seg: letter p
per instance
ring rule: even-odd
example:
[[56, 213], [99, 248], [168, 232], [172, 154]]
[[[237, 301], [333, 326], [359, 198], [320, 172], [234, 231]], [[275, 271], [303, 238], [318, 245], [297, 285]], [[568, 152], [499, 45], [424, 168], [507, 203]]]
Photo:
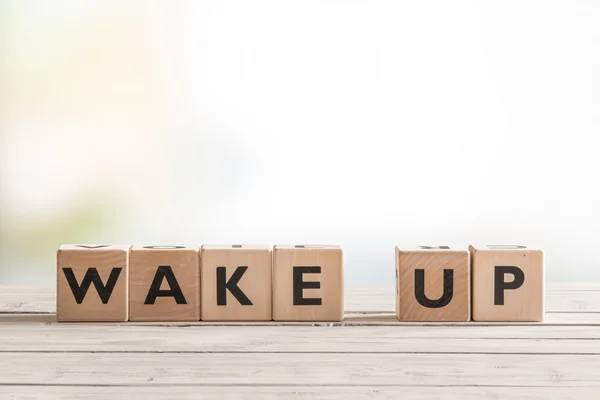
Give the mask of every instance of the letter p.
[[[514, 266], [495, 266], [494, 281], [494, 305], [504, 305], [504, 290], [514, 290], [520, 288], [524, 282], [524, 274], [521, 268]], [[513, 280], [509, 282], [505, 281], [505, 274], [512, 274], [514, 278]]]

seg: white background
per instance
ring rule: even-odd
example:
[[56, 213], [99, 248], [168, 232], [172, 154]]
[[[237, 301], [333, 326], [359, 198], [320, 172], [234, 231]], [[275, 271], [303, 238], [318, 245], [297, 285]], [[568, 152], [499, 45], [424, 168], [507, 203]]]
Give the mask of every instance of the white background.
[[[344, 246], [347, 282], [385, 283], [394, 280], [394, 246], [424, 244], [467, 246], [470, 242], [528, 244], [545, 249], [548, 281], [600, 280], [598, 249], [600, 214], [598, 138], [600, 131], [600, 2], [590, 1], [274, 1], [218, 1], [192, 2], [2, 2], [4, 88], [0, 143], [4, 246], [2, 281], [53, 283], [55, 250], [60, 244], [75, 241], [141, 243], [332, 243]], [[64, 229], [53, 217], [87, 207], [103, 209], [102, 226], [81, 231]], [[42, 241], [47, 248], [36, 259], [28, 256]], [[33, 279], [29, 265], [41, 272]], [[49, 226], [40, 232], [40, 220]]]

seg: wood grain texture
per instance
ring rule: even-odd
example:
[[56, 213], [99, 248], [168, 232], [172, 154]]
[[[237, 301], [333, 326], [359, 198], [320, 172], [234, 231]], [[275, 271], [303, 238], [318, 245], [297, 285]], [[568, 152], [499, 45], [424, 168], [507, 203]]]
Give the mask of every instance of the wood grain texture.
[[397, 298], [396, 310], [399, 321], [469, 321], [471, 305], [470, 264], [470, 256], [468, 250], [441, 249], [437, 248], [417, 249], [403, 249], [396, 246]]
[[0, 287], [0, 398], [17, 399], [45, 398], [96, 399], [144, 398], [153, 399], [219, 398], [262, 399], [320, 398], [331, 399], [511, 399], [596, 399], [600, 378], [600, 313], [600, 285], [550, 285], [547, 295], [550, 312], [543, 323], [527, 322], [400, 322], [394, 312], [394, 287], [349, 287], [346, 293], [347, 314], [342, 322], [175, 322], [57, 323], [53, 308], [54, 289]]
[[[544, 262], [543, 250], [529, 249], [524, 246], [507, 247], [501, 246], [480, 246], [470, 245], [472, 261], [472, 276], [473, 320], [478, 321], [542, 321], [544, 317], [544, 289], [545, 285]], [[498, 268], [516, 268], [522, 272], [524, 280], [520, 286], [501, 291], [502, 303], [498, 302], [495, 296], [495, 287], [500, 284], [499, 279], [506, 279], [501, 282], [511, 282], [519, 279], [515, 276], [507, 273], [498, 279], [495, 275]]]
[[[267, 321], [272, 319], [272, 252], [270, 247], [264, 246], [233, 246], [202, 246], [200, 259], [201, 267], [201, 313], [203, 321]], [[229, 289], [225, 290], [225, 298], [226, 304], [219, 305], [217, 301], [217, 268], [225, 268], [226, 281], [230, 280], [238, 268], [245, 268], [239, 280], [235, 285], [251, 304], [242, 304]]]
[[87, 385], [71, 386], [28, 386], [24, 385], [8, 386], [0, 386], [0, 397], [13, 400], [45, 398], [58, 398], [66, 400], [82, 399], [111, 400], [120, 398], [153, 400], [174, 399], [234, 400], [243, 399], [277, 400], [298, 399], [347, 400], [396, 400], [400, 399], [421, 400], [591, 400], [597, 400], [597, 391], [592, 388], [570, 387], [516, 387], [474, 386], [407, 386], [390, 384], [383, 385], [275, 385], [271, 386], [257, 385], [234, 386], [228, 385], [196, 385], [192, 384], [177, 386], [170, 385], [164, 386], [111, 386]]
[[[344, 297], [343, 256], [341, 248], [334, 246], [285, 246], [278, 245], [273, 248], [273, 319], [277, 321], [339, 321], [344, 319]], [[319, 273], [303, 273], [300, 278], [304, 282], [313, 282], [319, 286], [318, 288], [308, 288], [300, 289], [300, 294], [303, 298], [320, 299], [320, 305], [295, 304], [294, 295], [294, 269], [306, 267], [318, 268]]]
[[[199, 249], [195, 247], [178, 246], [133, 246], [130, 251], [130, 321], [198, 321], [200, 317]], [[154, 281], [158, 283], [161, 294], [148, 301], [151, 287]], [[182, 297], [178, 300], [166, 291], [176, 292], [180, 291]], [[166, 275], [161, 275], [159, 271], [164, 271]], [[169, 282], [169, 273], [173, 280]]]
[[91, 245], [75, 244], [73, 245], [62, 245], [57, 252], [57, 282], [56, 311], [58, 320], [63, 321], [128, 321], [128, 271], [129, 245]]
[[199, 326], [192, 327], [158, 326], [144, 326], [127, 324], [110, 326], [98, 325], [87, 325], [41, 324], [24, 330], [22, 325], [0, 326], [0, 352], [35, 352], [41, 349], [47, 352], [144, 353], [179, 352], [186, 353], [304, 353], [348, 353], [499, 354], [561, 354], [600, 355], [600, 337], [589, 328], [554, 331], [554, 327], [548, 334], [540, 339], [540, 327], [517, 327], [480, 327], [476, 329], [465, 327], [437, 327], [355, 326], [333, 327], [289, 326]]
[[[203, 326], [319, 326], [376, 326], [411, 327], [459, 327], [463, 329], [469, 327], [522, 327], [531, 326], [537, 329], [541, 327], [559, 327], [563, 326], [574, 327], [594, 327], [600, 325], [600, 313], [552, 313], [542, 322], [478, 322], [474, 321], [468, 322], [399, 322], [394, 312], [379, 313], [361, 312], [356, 313], [345, 313], [344, 320], [335, 322], [327, 321], [316, 322], [312, 321], [176, 321], [165, 321], [127, 322], [128, 325], [146, 326], [150, 325], [180, 327]], [[43, 323], [48, 324], [57, 322], [56, 314], [21, 314], [9, 313], [0, 315], [0, 326]], [[105, 322], [105, 324], [117, 324], [119, 323]]]
[[3, 354], [0, 366], [0, 384], [25, 384], [36, 385], [51, 382], [55, 384], [116, 385], [182, 385], [186, 384], [253, 385], [380, 385], [388, 384], [414, 386], [461, 385], [547, 387], [597, 387], [600, 380], [600, 355], [582, 355], [449, 354], [303, 353], [294, 354], [284, 353], [140, 353], [134, 355], [123, 353], [59, 353], [38, 353], [8, 352]]

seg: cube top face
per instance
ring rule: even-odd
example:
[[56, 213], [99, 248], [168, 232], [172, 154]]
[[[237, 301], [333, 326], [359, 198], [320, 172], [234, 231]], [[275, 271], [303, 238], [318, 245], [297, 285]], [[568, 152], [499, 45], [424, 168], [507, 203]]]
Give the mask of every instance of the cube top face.
[[196, 321], [200, 320], [199, 287], [199, 251], [197, 247], [177, 246], [134, 246], [130, 251], [129, 267], [130, 271], [130, 321]]
[[128, 268], [129, 246], [99, 245], [62, 245], [57, 252], [57, 320], [62, 321], [109, 321], [120, 322], [128, 320]]
[[101, 251], [112, 250], [110, 251], [116, 250], [129, 251], [132, 245], [126, 245], [104, 244], [64, 244], [60, 246], [59, 251], [67, 251], [65, 250], [74, 251]]
[[150, 252], [173, 251], [181, 251], [183, 252], [192, 250], [193, 251], [199, 251], [199, 246], [179, 245], [135, 245], [131, 247], [131, 251], [146, 251]]
[[405, 252], [423, 252], [442, 251], [440, 252], [447, 251], [452, 251], [456, 250], [461, 251], [467, 251], [467, 248], [452, 247], [447, 245], [417, 245], [413, 246], [396, 246], [395, 249], [396, 251]]
[[277, 321], [342, 321], [344, 316], [343, 303], [343, 254], [339, 247], [317, 248], [275, 247], [273, 251], [273, 319]]
[[465, 322], [470, 320], [471, 300], [471, 282], [470, 255], [468, 250], [435, 248], [429, 249], [418, 248], [410, 250], [396, 248], [396, 263], [397, 285], [396, 310], [398, 319], [404, 321], [448, 321]]
[[203, 321], [268, 321], [272, 319], [272, 253], [269, 247], [258, 248], [202, 247], [200, 260], [201, 278], [201, 313]]
[[544, 275], [544, 254], [542, 250], [524, 247], [510, 248], [501, 247], [489, 248], [476, 248], [471, 245], [473, 290], [473, 320], [479, 321], [517, 322], [522, 321], [538, 322], [544, 320]]
[[468, 248], [472, 251], [530, 251], [535, 250], [540, 251], [539, 249], [525, 245], [519, 244], [471, 244]]
[[321, 245], [299, 244], [284, 244], [282, 245], [276, 245], [275, 244], [274, 249], [295, 249], [316, 250], [341, 250], [341, 247], [338, 245]]
[[229, 245], [202, 245], [200, 250], [231, 250], [235, 251], [254, 250], [271, 250], [271, 246], [267, 245], [247, 244], [233, 244]]

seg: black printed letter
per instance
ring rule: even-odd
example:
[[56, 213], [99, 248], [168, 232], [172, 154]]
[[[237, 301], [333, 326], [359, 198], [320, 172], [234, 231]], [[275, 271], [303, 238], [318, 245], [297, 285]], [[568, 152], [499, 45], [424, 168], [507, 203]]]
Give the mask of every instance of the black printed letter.
[[253, 304], [250, 300], [237, 285], [245, 272], [249, 268], [246, 266], [239, 266], [234, 272], [228, 281], [226, 281], [226, 266], [221, 266], [216, 269], [217, 278], [216, 282], [217, 288], [217, 305], [222, 306], [227, 305], [227, 296], [226, 291], [229, 290], [230, 292], [238, 301], [242, 305], [252, 306]]
[[[518, 267], [514, 266], [495, 266], [494, 289], [494, 305], [504, 305], [504, 290], [512, 290], [517, 289], [523, 285], [524, 281], [524, 275], [523, 270]], [[507, 282], [503, 279], [505, 274], [512, 274], [514, 278], [512, 282]]]
[[62, 268], [63, 271], [68, 283], [78, 305], [82, 303], [91, 284], [93, 283], [103, 304], [107, 304], [121, 272], [122, 268], [113, 268], [105, 286], [103, 283], [96, 268], [88, 268], [84, 277], [82, 280], [81, 285], [78, 285], [76, 278], [73, 272], [72, 268]]
[[423, 306], [429, 308], [440, 308], [446, 306], [453, 298], [453, 269], [444, 269], [444, 273], [443, 294], [438, 300], [430, 300], [425, 294], [425, 269], [415, 269], [415, 281], [414, 285], [415, 289], [415, 295], [418, 302]]
[[308, 282], [303, 281], [303, 273], [321, 273], [321, 266], [293, 266], [293, 305], [322, 305], [322, 298], [303, 298], [303, 289], [316, 289], [320, 288], [320, 282], [316, 281]]
[[[157, 297], [174, 297], [177, 304], [187, 304], [186, 300], [183, 294], [172, 270], [171, 266], [159, 266], [157, 270], [144, 304], [154, 304]], [[170, 288], [169, 290], [161, 290], [160, 287], [165, 277]]]

